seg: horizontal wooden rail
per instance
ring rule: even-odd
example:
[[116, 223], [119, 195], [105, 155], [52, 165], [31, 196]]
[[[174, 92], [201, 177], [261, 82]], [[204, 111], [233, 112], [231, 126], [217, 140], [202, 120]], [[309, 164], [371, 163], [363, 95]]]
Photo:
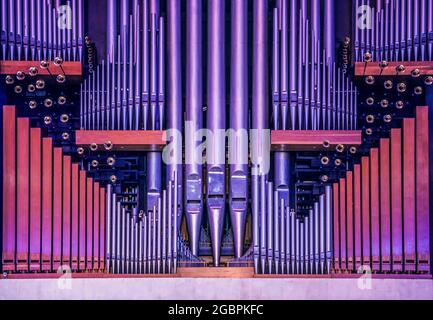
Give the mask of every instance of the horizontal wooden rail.
[[110, 150], [115, 151], [160, 151], [165, 147], [166, 143], [164, 139], [165, 135], [163, 131], [89, 131], [81, 130], [76, 132], [76, 145], [83, 147], [91, 147], [93, 143], [97, 145], [98, 150], [102, 151], [107, 149], [105, 145], [109, 143], [111, 146]]
[[317, 151], [331, 149], [335, 149], [337, 145], [352, 146], [357, 146], [362, 144], [362, 135], [361, 131], [287, 131], [273, 131], [271, 134], [271, 139], [272, 151]]
[[[405, 61], [403, 62], [389, 62], [386, 67], [382, 67], [380, 62], [359, 62], [355, 63], [355, 77], [372, 76], [412, 76], [412, 72], [417, 69], [419, 70], [419, 76], [433, 76], [433, 62], [428, 61], [418, 62], [409, 62]], [[404, 66], [404, 71], [399, 71], [398, 68], [400, 66]]]
[[23, 72], [27, 75], [29, 75], [29, 71], [31, 67], [36, 67], [38, 72], [38, 76], [49, 76], [50, 74], [55, 76], [59, 74], [63, 74], [67, 76], [82, 76], [82, 66], [81, 62], [64, 62], [61, 66], [56, 66], [53, 62], [49, 62], [49, 65], [47, 69], [42, 68], [40, 61], [0, 61], [0, 74], [5, 75], [15, 75], [19, 71]]

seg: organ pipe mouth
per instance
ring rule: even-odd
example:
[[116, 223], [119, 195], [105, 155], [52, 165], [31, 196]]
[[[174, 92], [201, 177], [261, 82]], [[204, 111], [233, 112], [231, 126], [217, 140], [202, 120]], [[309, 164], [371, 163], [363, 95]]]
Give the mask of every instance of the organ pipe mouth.
[[371, 85], [373, 85], [375, 82], [375, 78], [372, 76], [367, 76], [365, 80], [366, 84]]
[[104, 146], [105, 150], [109, 151], [113, 149], [113, 143], [110, 141], [106, 141], [104, 144]]
[[19, 86], [16, 86], [14, 90], [16, 94], [18, 94], [22, 93], [23, 90], [21, 86], [17, 85]]
[[322, 165], [326, 165], [325, 166], [329, 164], [329, 160], [330, 161], [328, 157], [325, 156], [321, 158], [321, 161]]
[[388, 80], [384, 82], [384, 85], [385, 89], [389, 90], [393, 88], [393, 82], [390, 80]]
[[425, 84], [430, 86], [431, 85], [433, 84], [433, 77], [431, 76], [429, 76], [425, 78], [424, 82]]
[[371, 62], [372, 60], [372, 54], [369, 52], [368, 52], [364, 54], [364, 61], [367, 62]]
[[388, 114], [389, 115], [385, 115], [384, 118], [384, 122], [386, 123], [390, 123], [392, 120], [392, 116]]
[[374, 123], [375, 119], [376, 118], [372, 115], [368, 115], [366, 118], [367, 123], [371, 124]]
[[85, 148], [79, 147], [77, 148], [77, 152], [79, 155], [83, 155], [85, 150], [83, 149]]
[[339, 153], [343, 153], [345, 149], [344, 145], [340, 144], [336, 146], [336, 151]]
[[368, 97], [366, 101], [367, 105], [372, 106], [373, 105], [375, 101], [373, 97]]
[[95, 143], [92, 143], [90, 146], [90, 150], [93, 151], [97, 151], [98, 147], [99, 146]]
[[52, 122], [52, 118], [50, 116], [46, 116], [45, 118], [44, 116], [44, 121], [45, 125], [50, 125]]
[[323, 143], [323, 147], [327, 149], [328, 148], [330, 147], [330, 141], [329, 140], [325, 140]]
[[420, 75], [420, 70], [418, 69], [414, 69], [411, 73], [412, 77], [414, 78], [418, 78]]
[[406, 84], [404, 83], [399, 83], [397, 87], [398, 92], [402, 93], [406, 92], [407, 88]]
[[109, 157], [107, 160], [107, 164], [110, 166], [114, 166], [116, 162], [116, 161], [113, 157]]
[[414, 91], [415, 95], [421, 95], [423, 92], [423, 88], [420, 86], [418, 86], [414, 88]]
[[60, 119], [62, 123], [67, 123], [69, 120], [69, 116], [66, 114], [62, 114], [64, 115], [61, 115]]
[[5, 79], [6, 84], [11, 85], [15, 82], [14, 81], [13, 77], [12, 77], [9, 75], [7, 75]]
[[20, 81], [24, 80], [25, 78], [25, 73], [21, 71], [18, 71], [16, 75], [16, 78]]
[[381, 107], [386, 108], [389, 106], [389, 101], [387, 99], [383, 99], [381, 102]]
[[41, 90], [45, 88], [45, 81], [41, 79], [40, 79], [36, 81], [36, 88], [39, 90]]
[[53, 106], [53, 101], [51, 99], [47, 98], [46, 100], [45, 98], [44, 105], [45, 107], [49, 108]]
[[27, 90], [29, 93], [33, 93], [36, 89], [35, 85], [31, 84], [29, 84], [27, 88]]
[[402, 65], [399, 65], [396, 67], [396, 71], [400, 73], [405, 71], [406, 69], [406, 67], [405, 66], [401, 64]]
[[400, 100], [396, 102], [396, 108], [401, 110], [402, 109], [404, 108], [404, 102]]
[[37, 102], [35, 100], [31, 100], [29, 103], [29, 108], [31, 109], [35, 109], [37, 106]]
[[48, 69], [49, 67], [49, 62], [44, 60], [40, 62], [40, 67], [43, 69]]
[[30, 67], [29, 70], [29, 75], [32, 77], [36, 76], [38, 73], [38, 69], [35, 67]]

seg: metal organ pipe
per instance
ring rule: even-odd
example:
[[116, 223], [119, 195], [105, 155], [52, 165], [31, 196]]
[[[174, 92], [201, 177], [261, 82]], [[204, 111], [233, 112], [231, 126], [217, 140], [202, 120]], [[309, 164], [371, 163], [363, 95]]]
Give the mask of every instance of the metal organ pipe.
[[232, 2], [232, 24], [231, 81], [231, 90], [230, 94], [232, 115], [230, 121], [231, 134], [229, 138], [231, 147], [230, 150], [231, 154], [230, 177], [230, 214], [233, 232], [235, 252], [235, 258], [240, 258], [243, 254], [244, 240], [248, 201], [248, 107], [248, 40], [247, 28], [248, 26], [248, 1], [236, 0]]
[[207, 148], [207, 202], [209, 222], [213, 253], [214, 265], [219, 267], [220, 259], [220, 252], [223, 233], [223, 224], [225, 212], [225, 198], [226, 194], [225, 181], [225, 131], [226, 127], [225, 114], [225, 70], [224, 47], [225, 37], [224, 33], [225, 27], [225, 8], [223, 0], [210, 0], [208, 4], [208, 16], [209, 20], [208, 31], [208, 102], [207, 125], [209, 130], [212, 134], [211, 141], [211, 148]]
[[[168, 23], [167, 53], [170, 58], [168, 61], [168, 91], [167, 102], [168, 128], [181, 133], [183, 120], [182, 113], [182, 95], [181, 40], [181, 23], [180, 0], [169, 0], [167, 9]], [[177, 206], [178, 208], [178, 221], [180, 226], [182, 218], [183, 208], [183, 187], [182, 152], [182, 141], [178, 141], [177, 137], [175, 137], [172, 159], [176, 162], [167, 166], [167, 177], [172, 177], [176, 172], [177, 176], [179, 194]], [[160, 88], [164, 88], [164, 68], [162, 67], [165, 63], [164, 50], [163, 23], [161, 19], [160, 44], [159, 48], [160, 52]], [[161, 103], [160, 108], [160, 123], [161, 129], [164, 122], [164, 94], [164, 90], [160, 89], [160, 96]]]
[[194, 255], [198, 255], [199, 251], [199, 242], [203, 211], [203, 195], [202, 168], [201, 161], [202, 155], [196, 151], [200, 141], [196, 141], [194, 133], [201, 129], [203, 125], [203, 89], [202, 85], [203, 79], [202, 68], [203, 70], [202, 45], [203, 40], [202, 33], [202, 0], [191, 0], [187, 2], [187, 27], [186, 44], [188, 53], [186, 56], [186, 106], [185, 119], [191, 128], [192, 134], [185, 136], [193, 139], [185, 142], [185, 160], [186, 164], [185, 169], [185, 202], [186, 218], [191, 245], [191, 250]]

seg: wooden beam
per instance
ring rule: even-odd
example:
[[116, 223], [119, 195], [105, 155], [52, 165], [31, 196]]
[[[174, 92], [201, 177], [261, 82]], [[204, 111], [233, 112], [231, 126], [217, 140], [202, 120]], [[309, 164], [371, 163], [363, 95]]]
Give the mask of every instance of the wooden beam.
[[[412, 71], [416, 69], [420, 71], [420, 76], [433, 76], [433, 62], [409, 62], [405, 61], [403, 62], [389, 62], [388, 67], [382, 68], [379, 64], [379, 62], [371, 62], [367, 63], [363, 62], [359, 62], [355, 63], [355, 77], [374, 76], [412, 76]], [[406, 69], [402, 72], [398, 72], [396, 67], [403, 65]]]
[[329, 143], [329, 149], [335, 149], [337, 145], [352, 146], [358, 146], [362, 144], [362, 135], [361, 131], [272, 131], [271, 138], [272, 151], [314, 151], [327, 150], [324, 146], [325, 142]]
[[112, 147], [111, 151], [160, 151], [165, 147], [166, 143], [164, 140], [164, 131], [86, 131], [82, 130], [76, 132], [76, 144], [82, 147], [89, 148], [92, 144], [96, 144], [98, 146], [98, 150], [104, 150], [104, 144], [111, 141]]
[[22, 71], [27, 75], [29, 75], [29, 69], [32, 67], [36, 67], [38, 71], [38, 76], [50, 76], [50, 73], [55, 76], [60, 74], [64, 74], [67, 76], [82, 76], [82, 67], [81, 62], [64, 62], [61, 67], [59, 66], [55, 66], [53, 62], [49, 62], [49, 67], [46, 69], [41, 68], [39, 61], [0, 61], [0, 74], [5, 75], [16, 75], [18, 71]]

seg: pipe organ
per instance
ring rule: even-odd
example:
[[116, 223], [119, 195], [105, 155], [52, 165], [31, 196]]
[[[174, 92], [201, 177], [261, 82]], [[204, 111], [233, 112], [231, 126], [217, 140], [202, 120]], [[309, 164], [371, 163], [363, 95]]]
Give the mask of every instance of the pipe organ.
[[59, 273], [67, 269], [74, 273], [114, 275], [180, 275], [179, 269], [215, 267], [248, 268], [260, 277], [305, 276], [337, 277], [346, 274], [431, 274], [431, 136], [430, 118], [433, 105], [432, 18], [433, 2], [425, 0], [271, 0], [244, 1], [202, 0], [67, 0], [1, 0], [0, 102], [2, 122], [2, 170], [1, 269], [5, 275]]

